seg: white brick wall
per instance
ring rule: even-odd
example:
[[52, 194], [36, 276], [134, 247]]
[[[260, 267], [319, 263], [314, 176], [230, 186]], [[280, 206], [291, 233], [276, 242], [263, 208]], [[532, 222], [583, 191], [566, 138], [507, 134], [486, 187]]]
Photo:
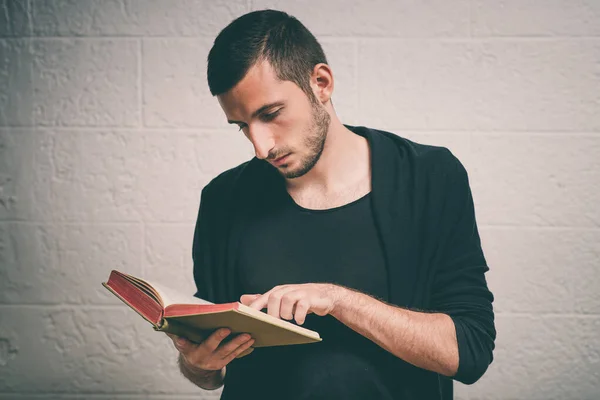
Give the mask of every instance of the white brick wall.
[[[177, 374], [173, 346], [99, 286], [113, 267], [167, 282], [192, 293], [191, 241], [201, 188], [216, 174], [251, 157], [252, 148], [235, 129], [227, 125], [216, 100], [208, 92], [204, 62], [215, 35], [232, 19], [250, 10], [271, 7], [290, 11], [320, 38], [336, 76], [335, 106], [344, 122], [386, 129], [415, 140], [449, 147], [464, 163], [469, 171], [484, 249], [491, 268], [489, 283], [496, 296], [498, 337], [494, 363], [481, 381], [472, 386], [456, 385], [457, 399], [600, 399], [600, 53], [600, 0], [487, 0], [377, 1], [163, 0], [0, 0], [0, 399], [74, 398], [97, 399], [195, 399], [200, 391]], [[220, 391], [201, 393], [206, 398], [218, 398]]]

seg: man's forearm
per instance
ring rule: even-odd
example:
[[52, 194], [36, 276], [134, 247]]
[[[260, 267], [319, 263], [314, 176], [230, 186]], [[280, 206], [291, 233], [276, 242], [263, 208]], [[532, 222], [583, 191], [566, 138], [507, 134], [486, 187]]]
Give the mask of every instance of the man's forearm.
[[428, 313], [416, 312], [389, 305], [367, 295], [347, 288], [340, 287], [340, 299], [330, 314], [350, 328], [373, 341], [381, 347], [398, 357], [416, 366], [448, 376], [452, 376], [457, 372], [459, 360], [458, 349], [454, 323], [449, 316], [441, 313]]
[[181, 354], [179, 356], [178, 362], [180, 370], [185, 377], [197, 386], [206, 390], [215, 390], [219, 388], [223, 385], [226, 372], [226, 367], [224, 367], [220, 370], [210, 371], [194, 368], [186, 363]]

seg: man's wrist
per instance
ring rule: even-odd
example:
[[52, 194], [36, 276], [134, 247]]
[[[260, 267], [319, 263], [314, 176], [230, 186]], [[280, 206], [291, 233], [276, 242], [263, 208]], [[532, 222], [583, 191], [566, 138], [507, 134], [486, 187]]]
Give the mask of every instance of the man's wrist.
[[339, 285], [333, 285], [334, 288], [333, 293], [333, 305], [330, 314], [335, 317], [341, 313], [345, 305], [349, 302], [352, 295], [353, 291], [343, 286]]
[[187, 362], [187, 360], [180, 354], [179, 360], [180, 366], [193, 375], [202, 376], [202, 377], [211, 375], [219, 371], [215, 370], [207, 370], [200, 368], [196, 367], [193, 365]]
[[185, 377], [198, 386], [204, 389], [209, 390], [217, 389], [223, 385], [226, 372], [226, 366], [219, 370], [207, 370], [196, 367], [188, 363], [181, 354], [179, 355], [178, 362], [180, 370]]

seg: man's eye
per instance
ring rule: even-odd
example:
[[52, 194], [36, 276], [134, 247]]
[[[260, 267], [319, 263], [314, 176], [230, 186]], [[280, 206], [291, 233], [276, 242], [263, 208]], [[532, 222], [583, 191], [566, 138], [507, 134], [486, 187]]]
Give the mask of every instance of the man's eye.
[[[271, 121], [277, 117], [280, 113], [282, 109], [281, 109], [269, 114], [262, 114], [260, 118], [264, 121]], [[238, 125], [239, 129], [239, 131], [242, 131], [246, 126], [245, 124], [243, 125]]]
[[272, 120], [280, 113], [281, 109], [278, 110], [272, 113], [268, 114], [263, 114], [262, 119], [266, 121], [270, 121]]

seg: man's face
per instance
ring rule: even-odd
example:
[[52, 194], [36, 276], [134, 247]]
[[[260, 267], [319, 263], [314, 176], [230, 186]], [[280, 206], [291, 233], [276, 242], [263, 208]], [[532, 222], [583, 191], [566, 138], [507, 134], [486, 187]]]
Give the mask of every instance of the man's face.
[[217, 97], [219, 102], [225, 113], [229, 122], [237, 124], [254, 146], [256, 157], [268, 161], [285, 177], [289, 179], [300, 177], [310, 171], [319, 159], [323, 150], [330, 122], [330, 116], [323, 106], [315, 100], [311, 102], [306, 94], [294, 82], [278, 80], [274, 71], [268, 62], [259, 62], [251, 68], [243, 79], [231, 90]]

